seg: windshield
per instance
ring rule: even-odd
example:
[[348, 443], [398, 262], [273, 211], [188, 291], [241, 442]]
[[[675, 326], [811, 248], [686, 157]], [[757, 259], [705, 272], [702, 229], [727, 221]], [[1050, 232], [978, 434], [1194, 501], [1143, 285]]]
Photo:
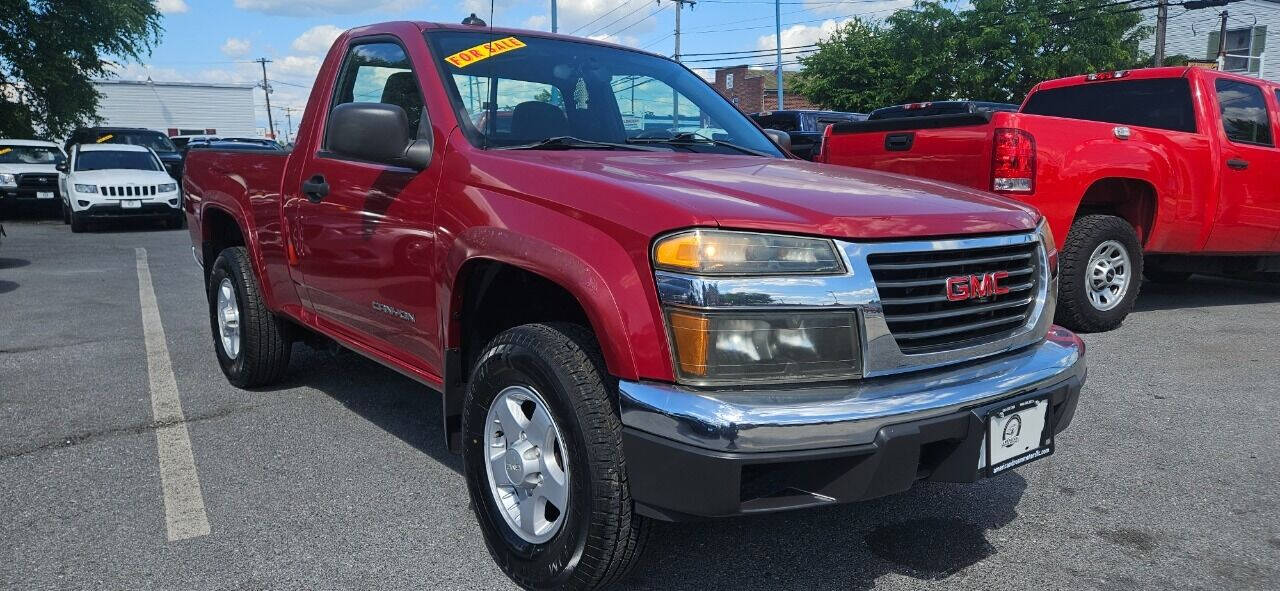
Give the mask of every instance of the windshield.
[[156, 171], [162, 170], [161, 166], [150, 152], [122, 151], [90, 151], [80, 152], [76, 159], [75, 166], [75, 171], [87, 171], [121, 169]]
[[438, 63], [467, 137], [475, 146], [502, 147], [522, 146], [563, 135], [590, 142], [666, 146], [673, 150], [732, 154], [755, 153], [781, 157], [781, 152], [741, 113], [699, 77], [674, 62], [643, 53], [586, 43], [529, 36], [496, 37], [491, 53], [485, 49], [492, 36], [484, 32], [443, 31], [426, 35], [439, 59]]
[[102, 143], [135, 145], [146, 147], [158, 152], [172, 152], [177, 150], [173, 143], [165, 136], [157, 132], [133, 131], [116, 131], [112, 132], [99, 132], [92, 143], [104, 144]]
[[54, 165], [65, 159], [61, 151], [55, 147], [14, 145], [0, 145], [0, 164], [25, 164]]

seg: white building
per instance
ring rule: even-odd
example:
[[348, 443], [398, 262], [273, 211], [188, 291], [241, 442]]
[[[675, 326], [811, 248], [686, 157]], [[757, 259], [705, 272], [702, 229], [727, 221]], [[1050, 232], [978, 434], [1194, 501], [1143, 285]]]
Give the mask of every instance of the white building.
[[100, 80], [93, 82], [101, 97], [98, 110], [103, 125], [112, 126], [149, 128], [170, 135], [216, 134], [226, 136], [261, 137], [255, 120], [254, 93], [255, 85], [249, 84], [175, 83], [143, 81]]
[[[1225, 61], [1225, 70], [1259, 76], [1271, 81], [1280, 81], [1280, 0], [1242, 0], [1226, 6], [1184, 11], [1180, 6], [1169, 6], [1166, 39], [1166, 56], [1183, 55], [1195, 60], [1217, 60], [1221, 22], [1220, 14], [1223, 9], [1228, 11], [1226, 49], [1229, 57]], [[1154, 53], [1154, 38], [1150, 37], [1141, 44], [1141, 49], [1148, 54]], [[1143, 25], [1154, 25], [1156, 10], [1145, 11]]]

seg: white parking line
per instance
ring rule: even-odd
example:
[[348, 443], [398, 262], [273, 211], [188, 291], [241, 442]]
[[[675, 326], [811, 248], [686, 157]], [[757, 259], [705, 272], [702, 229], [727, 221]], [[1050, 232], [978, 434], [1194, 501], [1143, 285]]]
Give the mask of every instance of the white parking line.
[[210, 529], [194, 459], [189, 435], [182, 409], [149, 269], [146, 248], [136, 248], [137, 268], [144, 335], [154, 422], [159, 426], [156, 431], [160, 472], [165, 510], [168, 541], [172, 542], [210, 534]]

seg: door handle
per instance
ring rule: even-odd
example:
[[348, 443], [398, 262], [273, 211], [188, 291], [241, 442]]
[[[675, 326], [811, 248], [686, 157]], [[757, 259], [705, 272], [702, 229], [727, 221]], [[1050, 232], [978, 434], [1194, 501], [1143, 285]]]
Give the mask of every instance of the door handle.
[[1243, 170], [1248, 168], [1249, 162], [1245, 160], [1238, 158], [1234, 158], [1227, 160], [1226, 164], [1230, 168], [1237, 170]]
[[313, 203], [320, 203], [329, 193], [330, 187], [322, 175], [317, 174], [301, 184], [301, 190], [308, 200]]
[[907, 151], [911, 149], [914, 139], [914, 133], [909, 132], [907, 133], [889, 134], [885, 136], [884, 147], [886, 151]]

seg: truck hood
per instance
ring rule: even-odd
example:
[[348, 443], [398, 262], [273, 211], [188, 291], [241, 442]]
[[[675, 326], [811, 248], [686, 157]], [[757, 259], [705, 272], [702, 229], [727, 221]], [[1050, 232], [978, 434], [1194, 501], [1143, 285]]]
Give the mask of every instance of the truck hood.
[[14, 174], [35, 173], [57, 173], [54, 164], [38, 164], [16, 163], [4, 163], [0, 165], [0, 173]]
[[508, 156], [553, 167], [621, 187], [643, 199], [661, 200], [656, 209], [680, 209], [700, 218], [711, 217], [722, 227], [778, 231], [856, 239], [892, 239], [1025, 231], [1034, 228], [1040, 216], [1034, 209], [996, 195], [954, 185], [875, 171], [792, 160], [715, 154], [669, 153], [653, 154], [574, 151], [511, 151]]

